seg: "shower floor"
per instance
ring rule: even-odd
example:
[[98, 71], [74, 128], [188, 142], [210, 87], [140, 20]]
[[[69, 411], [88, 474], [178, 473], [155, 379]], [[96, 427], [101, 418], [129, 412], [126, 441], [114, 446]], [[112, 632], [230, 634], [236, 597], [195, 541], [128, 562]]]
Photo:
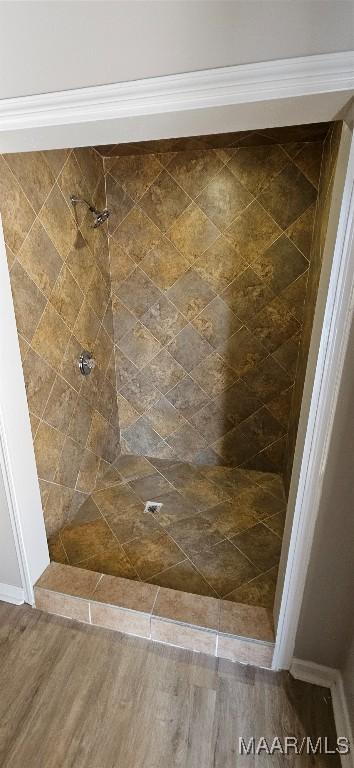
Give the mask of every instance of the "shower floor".
[[[195, 465], [182, 462], [125, 455], [117, 463], [117, 472], [107, 474], [103, 486], [89, 496], [74, 519], [49, 540], [50, 555], [52, 560], [107, 574], [150, 583], [178, 590], [271, 608], [273, 604], [286, 506], [282, 477], [264, 472]], [[163, 505], [155, 512], [144, 512], [145, 506], [150, 500]]]

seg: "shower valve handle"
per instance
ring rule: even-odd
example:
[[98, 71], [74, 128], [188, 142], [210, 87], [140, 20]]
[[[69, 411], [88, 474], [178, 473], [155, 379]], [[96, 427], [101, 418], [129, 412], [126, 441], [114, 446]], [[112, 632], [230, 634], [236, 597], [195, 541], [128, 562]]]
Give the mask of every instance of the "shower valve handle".
[[82, 375], [86, 376], [90, 374], [95, 367], [96, 363], [92, 355], [89, 351], [86, 350], [81, 353], [79, 360], [79, 368]]

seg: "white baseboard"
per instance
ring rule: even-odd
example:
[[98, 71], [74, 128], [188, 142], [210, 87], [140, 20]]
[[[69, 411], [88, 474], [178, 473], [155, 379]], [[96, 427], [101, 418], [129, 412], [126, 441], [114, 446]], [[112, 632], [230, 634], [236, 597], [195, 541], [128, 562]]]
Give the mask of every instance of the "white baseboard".
[[346, 737], [350, 740], [351, 752], [347, 755], [341, 755], [341, 763], [343, 768], [354, 768], [354, 744], [351, 726], [341, 673], [338, 669], [320, 665], [307, 661], [300, 660], [294, 658], [290, 668], [290, 674], [295, 678], [316, 685], [329, 688], [332, 696], [332, 703], [337, 735]]
[[0, 601], [11, 603], [17, 605], [24, 604], [24, 590], [21, 588], [13, 586], [6, 584], [0, 583]]

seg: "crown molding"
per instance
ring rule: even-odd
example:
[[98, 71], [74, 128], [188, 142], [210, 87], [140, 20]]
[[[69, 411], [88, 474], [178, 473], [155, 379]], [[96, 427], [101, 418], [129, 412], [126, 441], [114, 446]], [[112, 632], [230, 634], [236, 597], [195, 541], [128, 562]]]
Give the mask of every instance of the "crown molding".
[[234, 66], [138, 80], [134, 81], [0, 100], [0, 132], [100, 121], [226, 106], [294, 97], [354, 90], [354, 51], [344, 52]]

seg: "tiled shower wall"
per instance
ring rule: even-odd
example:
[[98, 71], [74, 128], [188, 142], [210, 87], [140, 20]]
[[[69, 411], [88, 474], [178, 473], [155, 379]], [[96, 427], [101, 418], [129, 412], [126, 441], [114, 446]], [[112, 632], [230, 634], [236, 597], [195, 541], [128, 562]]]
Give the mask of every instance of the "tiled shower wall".
[[[108, 246], [105, 228], [91, 229], [92, 217], [83, 206], [72, 207], [68, 198], [73, 193], [94, 201], [99, 208], [105, 206], [105, 191], [102, 160], [93, 148], [3, 155], [0, 159], [0, 208], [2, 215], [19, 338], [47, 533], [53, 533], [72, 517], [100, 476], [119, 453], [119, 431], [116, 401]], [[94, 353], [98, 365], [86, 380], [78, 371], [79, 354], [84, 348]]]
[[318, 289], [322, 264], [323, 253], [328, 223], [334, 177], [342, 129], [342, 123], [336, 121], [330, 128], [324, 142], [318, 194], [311, 251], [310, 264], [308, 276], [306, 301], [304, 309], [303, 326], [299, 351], [298, 361], [288, 427], [288, 441], [284, 471], [286, 489], [289, 488], [293, 462], [305, 377]]
[[266, 133], [248, 136], [241, 134], [232, 147], [165, 151], [172, 147], [153, 142], [154, 155], [147, 144], [136, 148], [136, 154], [105, 158], [108, 207], [113, 211], [109, 223], [114, 333], [122, 451], [161, 457], [177, 456], [181, 459], [201, 463], [216, 463], [282, 472], [305, 300], [313, 223], [322, 152], [321, 134], [316, 141], [273, 140]]

